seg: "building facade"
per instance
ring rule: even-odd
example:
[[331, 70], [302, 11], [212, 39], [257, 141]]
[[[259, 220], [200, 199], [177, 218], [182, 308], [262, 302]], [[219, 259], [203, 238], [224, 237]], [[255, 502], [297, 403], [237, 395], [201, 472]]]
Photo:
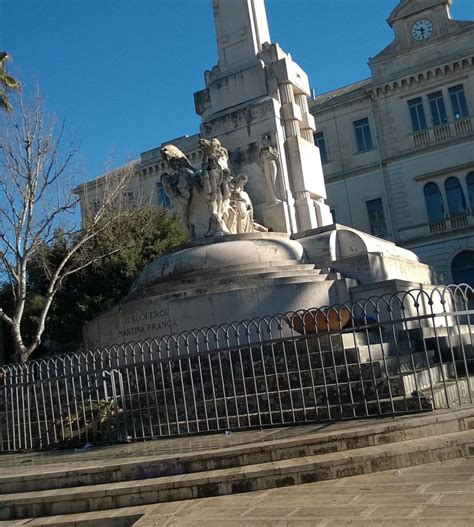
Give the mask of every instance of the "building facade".
[[423, 262], [432, 265], [445, 282], [467, 282], [474, 286], [474, 21], [452, 21], [450, 14], [451, 0], [402, 0], [387, 20], [394, 31], [394, 41], [368, 62], [372, 73], [370, 78], [313, 98], [309, 105], [317, 124], [315, 140], [320, 149], [328, 196], [334, 220], [391, 240], [415, 252]]

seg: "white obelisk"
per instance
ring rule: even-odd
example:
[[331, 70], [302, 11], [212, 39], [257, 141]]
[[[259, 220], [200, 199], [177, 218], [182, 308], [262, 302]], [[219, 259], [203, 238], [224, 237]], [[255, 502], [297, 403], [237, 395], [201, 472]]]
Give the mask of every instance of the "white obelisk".
[[287, 232], [301, 232], [333, 223], [329, 209], [325, 203], [326, 193], [319, 152], [313, 141], [314, 119], [308, 109], [307, 99], [310, 91], [307, 75], [277, 44], [271, 44], [264, 0], [213, 0], [219, 62], [212, 70], [205, 73], [206, 88], [195, 94], [196, 111], [202, 118], [201, 134], [205, 137], [218, 137], [229, 150], [234, 169], [247, 175], [249, 179], [247, 189], [253, 202], [257, 218], [274, 231]]

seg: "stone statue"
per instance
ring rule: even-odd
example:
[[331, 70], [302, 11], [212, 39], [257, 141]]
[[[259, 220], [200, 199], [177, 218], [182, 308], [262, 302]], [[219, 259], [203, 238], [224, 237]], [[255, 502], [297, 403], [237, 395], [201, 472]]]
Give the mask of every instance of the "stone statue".
[[260, 151], [260, 157], [262, 170], [264, 175], [265, 185], [265, 197], [267, 205], [271, 205], [282, 202], [277, 196], [277, 179], [279, 168], [278, 159], [279, 161], [279, 154], [277, 148], [270, 144], [265, 144]]
[[230, 231], [238, 234], [259, 231], [267, 231], [267, 229], [254, 221], [253, 216], [253, 206], [248, 194], [244, 189], [248, 179], [243, 173], [231, 179], [230, 184], [231, 190], [229, 210], [227, 216], [227, 225]]
[[190, 204], [192, 199], [193, 185], [195, 174], [195, 170], [182, 151], [173, 145], [167, 145], [161, 149], [161, 154], [164, 159], [172, 170], [171, 174], [166, 172], [161, 175], [161, 181], [165, 191], [169, 197], [177, 213], [180, 217], [183, 225], [193, 239], [194, 237], [194, 228], [190, 220]]
[[232, 177], [232, 171], [229, 164], [228, 152], [221, 144], [219, 140], [215, 139], [201, 139], [200, 146], [203, 154], [201, 168], [195, 169], [181, 150], [173, 145], [167, 145], [161, 149], [162, 156], [171, 170], [165, 173], [161, 177], [162, 184], [182, 222], [192, 240], [219, 235], [249, 232], [266, 229], [253, 221], [253, 208], [250, 198], [243, 188], [248, 178], [243, 175]]
[[214, 138], [210, 140], [200, 139], [200, 146], [203, 154], [202, 163], [202, 167], [203, 189], [206, 195], [209, 206], [210, 221], [209, 228], [209, 235], [214, 235], [218, 233], [229, 233], [228, 229], [223, 219], [223, 215], [228, 208], [230, 195], [229, 182], [231, 175], [228, 163], [228, 151], [223, 147], [218, 139]]

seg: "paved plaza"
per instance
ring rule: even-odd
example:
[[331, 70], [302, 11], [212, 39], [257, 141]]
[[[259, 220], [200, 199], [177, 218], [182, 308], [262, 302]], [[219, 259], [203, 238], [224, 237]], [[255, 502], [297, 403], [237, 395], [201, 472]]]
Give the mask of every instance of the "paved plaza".
[[136, 523], [135, 527], [201, 526], [206, 527], [238, 527], [345, 526], [378, 527], [387, 526], [474, 527], [474, 458], [469, 458], [373, 474], [243, 494], [160, 504], [148, 507], [146, 515]]

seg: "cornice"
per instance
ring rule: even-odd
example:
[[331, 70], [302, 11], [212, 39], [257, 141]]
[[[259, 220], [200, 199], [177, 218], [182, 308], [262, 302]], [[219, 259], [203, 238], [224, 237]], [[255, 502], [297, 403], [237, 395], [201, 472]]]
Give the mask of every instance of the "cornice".
[[444, 63], [440, 64], [415, 72], [411, 72], [402, 77], [387, 80], [374, 84], [373, 87], [367, 89], [368, 94], [375, 98], [383, 97], [390, 93], [397, 92], [401, 92], [412, 88], [417, 85], [421, 85], [432, 82], [433, 80], [446, 79], [452, 76], [460, 74], [462, 72], [468, 72], [474, 70], [474, 54], [469, 55]]
[[457, 165], [448, 167], [441, 170], [436, 171], [432, 171], [415, 177], [413, 181], [421, 181], [429, 179], [434, 179], [438, 177], [447, 175], [454, 174], [460, 171], [465, 170], [469, 172], [474, 170], [474, 162], [468, 162]]

